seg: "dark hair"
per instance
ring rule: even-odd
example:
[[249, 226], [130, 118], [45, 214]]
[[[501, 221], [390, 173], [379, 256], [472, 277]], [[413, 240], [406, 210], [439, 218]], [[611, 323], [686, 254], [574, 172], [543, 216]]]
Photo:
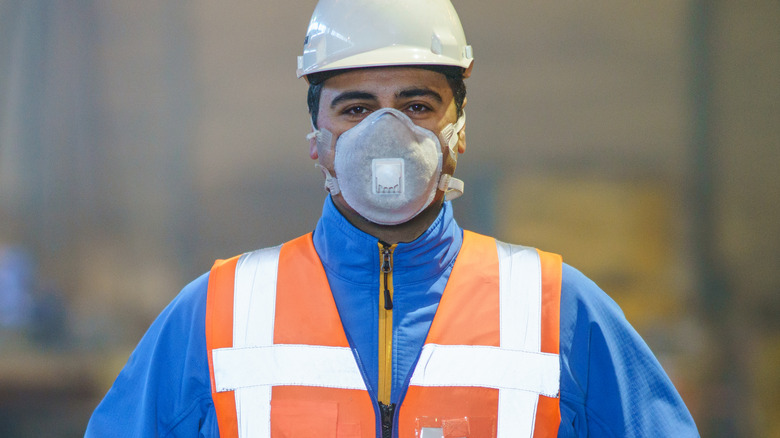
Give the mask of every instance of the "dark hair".
[[[459, 67], [452, 66], [421, 65], [416, 67], [444, 74], [452, 91], [458, 118], [463, 114], [463, 106], [466, 96], [466, 88], [463, 76], [464, 69]], [[307, 102], [313, 125], [317, 128], [317, 121], [321, 92], [324, 83], [327, 79], [350, 70], [335, 70], [311, 74], [307, 76], [309, 83]]]

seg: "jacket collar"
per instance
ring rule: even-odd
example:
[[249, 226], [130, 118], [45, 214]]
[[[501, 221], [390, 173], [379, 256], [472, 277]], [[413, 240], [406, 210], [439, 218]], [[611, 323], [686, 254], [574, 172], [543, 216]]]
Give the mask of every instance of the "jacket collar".
[[[380, 248], [378, 239], [358, 229], [342, 216], [328, 196], [324, 204], [322, 215], [315, 229], [313, 238], [315, 247], [328, 275], [336, 275], [351, 283], [367, 285], [375, 282], [379, 275], [380, 259]], [[412, 283], [429, 279], [440, 275], [453, 263], [462, 243], [462, 230], [453, 218], [451, 202], [445, 202], [439, 215], [429, 228], [422, 235], [412, 242], [398, 244], [393, 253], [393, 279], [395, 284]]]

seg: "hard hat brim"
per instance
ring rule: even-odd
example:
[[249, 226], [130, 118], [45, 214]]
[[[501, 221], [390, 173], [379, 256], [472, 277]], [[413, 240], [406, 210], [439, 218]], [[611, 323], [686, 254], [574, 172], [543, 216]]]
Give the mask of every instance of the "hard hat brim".
[[313, 62], [308, 64], [306, 69], [298, 69], [296, 74], [299, 78], [310, 74], [336, 70], [371, 67], [414, 65], [434, 65], [459, 67], [465, 70], [471, 66], [473, 59], [469, 53], [465, 53], [459, 58], [435, 54], [431, 51], [409, 46], [397, 45], [352, 55], [345, 53], [343, 57], [333, 60], [333, 56], [327, 62], [319, 63]]

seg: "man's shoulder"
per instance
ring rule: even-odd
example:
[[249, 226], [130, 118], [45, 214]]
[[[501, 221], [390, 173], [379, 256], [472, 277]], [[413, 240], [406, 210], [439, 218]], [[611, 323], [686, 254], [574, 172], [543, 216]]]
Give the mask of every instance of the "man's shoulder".
[[[598, 320], [605, 318], [621, 321], [625, 319], [623, 312], [617, 303], [591, 279], [576, 268], [565, 262], [565, 257], [553, 251], [524, 244], [511, 242], [511, 246], [528, 250], [533, 250], [557, 255], [561, 257], [561, 299], [560, 303], [561, 309], [561, 314], [564, 319], [572, 319], [581, 318]], [[465, 232], [494, 239], [500, 243], [504, 243], [501, 239], [476, 233], [472, 231]]]
[[568, 306], [576, 309], [578, 313], [584, 312], [588, 314], [595, 312], [601, 314], [608, 314], [623, 319], [623, 312], [615, 301], [592, 280], [577, 269], [563, 262], [562, 269], [561, 300], [561, 307]]
[[181, 291], [172, 302], [171, 305], [179, 304], [181, 305], [189, 303], [199, 302], [206, 299], [206, 295], [207, 291], [210, 272], [207, 271], [199, 276], [183, 287]]
[[[622, 312], [614, 300], [610, 297], [592, 280], [576, 268], [563, 261], [561, 264], [561, 306], [568, 306], [577, 308], [581, 311], [593, 310], [600, 311], [604, 310], [622, 315]], [[479, 238], [484, 238], [493, 239], [499, 243], [512, 245], [512, 247], [532, 250], [559, 255], [555, 252], [521, 243], [507, 242], [495, 237], [468, 230], [464, 230], [465, 234], [470, 234]], [[561, 259], [566, 260], [562, 255]]]
[[158, 316], [150, 329], [156, 328], [163, 332], [175, 328], [184, 329], [205, 316], [209, 275], [208, 271], [193, 280], [185, 286], [179, 292]]

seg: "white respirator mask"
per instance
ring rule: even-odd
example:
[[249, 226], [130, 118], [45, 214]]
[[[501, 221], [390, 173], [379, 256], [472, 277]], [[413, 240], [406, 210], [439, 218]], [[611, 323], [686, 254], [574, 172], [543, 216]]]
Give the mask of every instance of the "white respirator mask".
[[[445, 200], [455, 199], [462, 194], [464, 185], [462, 181], [442, 172], [443, 155], [439, 137], [431, 131], [416, 125], [407, 115], [397, 109], [383, 108], [372, 113], [355, 126], [341, 134], [334, 145], [332, 133], [325, 129], [315, 130], [306, 137], [315, 138], [320, 162], [317, 166], [322, 170], [325, 177], [325, 187], [333, 196], [341, 193], [346, 203], [365, 219], [381, 225], [397, 225], [408, 221], [416, 216], [431, 204], [438, 190], [445, 191]], [[465, 124], [465, 114], [454, 123], [448, 125], [442, 130], [441, 137], [448, 147], [453, 158], [457, 157], [458, 134]], [[335, 170], [336, 176], [330, 175], [329, 166]]]

